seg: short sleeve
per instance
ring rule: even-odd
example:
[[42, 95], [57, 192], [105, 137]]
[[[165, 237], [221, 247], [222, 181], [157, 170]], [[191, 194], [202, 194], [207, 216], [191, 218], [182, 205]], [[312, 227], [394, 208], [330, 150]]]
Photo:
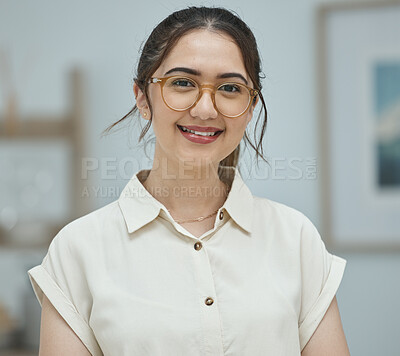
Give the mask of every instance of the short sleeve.
[[36, 296], [41, 306], [44, 294], [63, 318], [85, 345], [92, 355], [98, 356], [103, 355], [94, 335], [93, 331], [88, 324], [92, 302], [86, 278], [84, 258], [80, 250], [75, 236], [71, 236], [71, 232], [64, 227], [56, 236], [52, 241], [49, 247], [48, 251], [41, 264], [29, 270], [28, 275]]
[[314, 225], [305, 215], [301, 233], [301, 277], [302, 281], [301, 294], [301, 306], [299, 318], [299, 336], [301, 351], [303, 349], [319, 325], [332, 301], [335, 296], [342, 279], [346, 264], [346, 260], [331, 254], [327, 251], [319, 233]]

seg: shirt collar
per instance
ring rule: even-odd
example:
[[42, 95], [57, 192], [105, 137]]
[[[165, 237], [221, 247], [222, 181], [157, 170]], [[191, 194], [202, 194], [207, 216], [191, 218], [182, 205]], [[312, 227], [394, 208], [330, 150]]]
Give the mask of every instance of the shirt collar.
[[[168, 212], [164, 205], [156, 199], [145, 189], [138, 177], [146, 177], [150, 170], [140, 170], [131, 178], [121, 193], [118, 202], [127, 226], [128, 232], [132, 233], [154, 220], [159, 215], [161, 210]], [[224, 172], [223, 176], [228, 177], [233, 175], [232, 185], [227, 198], [220, 210], [225, 209], [228, 213], [239, 226], [251, 234], [252, 228], [253, 206], [253, 195], [242, 179], [238, 170], [236, 167], [223, 167]]]

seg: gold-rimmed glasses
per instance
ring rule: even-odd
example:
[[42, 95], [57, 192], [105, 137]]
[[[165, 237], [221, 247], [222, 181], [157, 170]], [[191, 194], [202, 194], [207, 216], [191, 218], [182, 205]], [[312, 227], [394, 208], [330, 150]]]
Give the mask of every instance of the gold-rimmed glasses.
[[235, 118], [240, 116], [246, 112], [259, 93], [258, 90], [249, 87], [241, 83], [235, 82], [225, 82], [217, 85], [205, 84], [201, 85], [194, 79], [182, 76], [170, 76], [161, 78], [153, 77], [149, 79], [148, 83], [159, 83], [161, 88], [161, 92], [164, 103], [171, 109], [175, 111], [185, 111], [195, 106], [200, 99], [204, 89], [211, 90], [211, 96], [214, 107], [221, 114], [230, 118]]

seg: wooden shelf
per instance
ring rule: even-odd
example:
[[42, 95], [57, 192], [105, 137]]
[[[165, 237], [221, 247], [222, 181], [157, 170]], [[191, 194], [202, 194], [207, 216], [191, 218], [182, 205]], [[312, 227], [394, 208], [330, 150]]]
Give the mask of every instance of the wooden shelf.
[[41, 140], [59, 138], [70, 138], [73, 133], [73, 129], [72, 120], [68, 119], [55, 117], [50, 120], [48, 119], [44, 120], [43, 116], [37, 117], [27, 118], [22, 121], [14, 123], [13, 126], [7, 125], [4, 118], [0, 117], [0, 139], [8, 140], [21, 139], [37, 139]]
[[19, 243], [11, 242], [7, 238], [7, 233], [5, 232], [0, 233], [0, 250], [5, 251], [18, 251], [22, 252], [26, 251], [27, 252], [36, 251], [38, 252], [47, 250], [52, 240], [64, 226], [72, 220], [66, 220], [62, 222], [49, 224], [46, 225], [46, 232], [49, 238], [41, 243], [30, 243], [24, 244], [20, 242]]
[[3, 356], [36, 356], [38, 355], [38, 351], [27, 350], [19, 349], [12, 349], [6, 350], [8, 349], [2, 350], [0, 348], [0, 355]]
[[[71, 221], [90, 212], [89, 199], [81, 199], [81, 193], [88, 181], [81, 179], [82, 159], [85, 155], [86, 150], [85, 121], [85, 92], [83, 82], [83, 75], [80, 69], [74, 68], [68, 77], [68, 106], [66, 111], [60, 115], [36, 114], [21, 118], [19, 117], [15, 98], [13, 98], [7, 106], [8, 110], [0, 116], [0, 138], [1, 142], [22, 141], [28, 142], [35, 141], [46, 143], [46, 141], [62, 139], [68, 142], [71, 152], [68, 171], [70, 175], [69, 179], [72, 196], [69, 216], [64, 217], [67, 221]], [[16, 246], [8, 246], [8, 248], [19, 248]]]

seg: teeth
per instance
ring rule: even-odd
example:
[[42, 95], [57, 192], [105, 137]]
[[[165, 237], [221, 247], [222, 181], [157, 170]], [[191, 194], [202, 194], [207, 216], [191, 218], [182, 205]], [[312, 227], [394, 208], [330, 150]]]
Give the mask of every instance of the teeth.
[[188, 129], [182, 126], [182, 131], [187, 132], [189, 132], [197, 135], [204, 136], [213, 136], [218, 132], [200, 132]]

